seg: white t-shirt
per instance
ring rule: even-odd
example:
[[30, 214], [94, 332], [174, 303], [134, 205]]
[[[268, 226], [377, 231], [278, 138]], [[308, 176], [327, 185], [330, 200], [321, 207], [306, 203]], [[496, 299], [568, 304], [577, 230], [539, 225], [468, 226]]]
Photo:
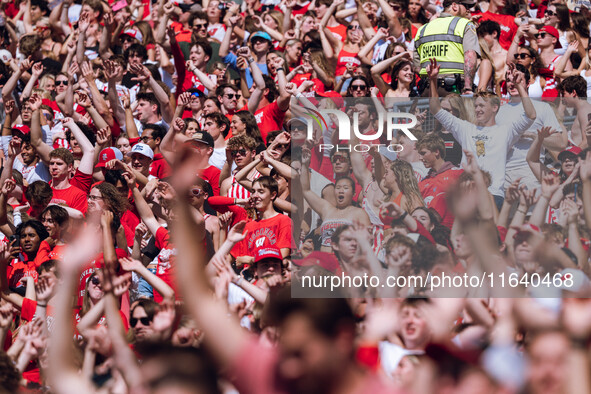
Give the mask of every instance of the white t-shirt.
[[528, 118], [524, 112], [509, 123], [485, 127], [480, 127], [452, 115], [443, 109], [433, 115], [443, 126], [446, 130], [450, 131], [455, 139], [459, 142], [463, 149], [468, 150], [474, 153], [480, 168], [489, 172], [492, 178], [492, 184], [488, 189], [494, 196], [504, 196], [503, 188], [505, 177], [505, 167], [510, 148], [529, 127], [533, 124], [534, 120]]
[[221, 170], [226, 162], [226, 148], [214, 148], [212, 156], [209, 159], [209, 164], [214, 166]]
[[[537, 134], [537, 130], [545, 126], [558, 130], [562, 129], [558, 121], [552, 108], [549, 104], [536, 100], [532, 100], [537, 116], [534, 122], [526, 131]], [[506, 170], [512, 170], [518, 168], [528, 168], [526, 158], [527, 153], [533, 142], [533, 139], [521, 136], [514, 144], [507, 157]], [[508, 124], [518, 119], [524, 112], [521, 100], [516, 103], [510, 102], [501, 106], [496, 117], [497, 124]]]

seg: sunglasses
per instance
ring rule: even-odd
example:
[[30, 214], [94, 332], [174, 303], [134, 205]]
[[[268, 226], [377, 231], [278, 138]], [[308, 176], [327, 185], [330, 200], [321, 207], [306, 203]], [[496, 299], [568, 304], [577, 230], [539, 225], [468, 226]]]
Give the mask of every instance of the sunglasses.
[[200, 189], [197, 188], [191, 189], [191, 194], [196, 197], [200, 197], [200, 196], [205, 193]]
[[360, 26], [358, 25], [349, 25], [348, 27], [347, 25], [347, 30], [355, 30], [360, 29]]
[[136, 39], [128, 35], [123, 35], [125, 36], [121, 38], [122, 43], [123, 42], [132, 42], [136, 40]]
[[141, 141], [145, 143], [146, 143], [151, 139], [153, 138], [150, 136], [144, 136], [140, 138]]
[[351, 85], [351, 90], [365, 90], [367, 87], [368, 86], [364, 84], [362, 85]]
[[540, 33], [533, 34], [535, 35], [533, 36], [537, 39], [539, 38], [544, 39], [548, 33], [542, 32]]
[[224, 96], [231, 100], [232, 99], [237, 98], [235, 99], [239, 99], [239, 98], [238, 94], [224, 94]]
[[207, 24], [197, 24], [193, 26], [193, 29], [197, 29], [199, 30], [207, 28]]
[[545, 15], [549, 16], [553, 16], [557, 14], [555, 12], [550, 10], [546, 10], [545, 13]]
[[332, 160], [332, 163], [347, 163], [348, 161], [348, 159], [344, 156], [333, 156]]
[[55, 84], [55, 86], [58, 86], [62, 85], [67, 86], [69, 85], [69, 81], [67, 80], [57, 81], [56, 79]]
[[517, 61], [517, 59], [521, 59], [523, 60], [527, 58], [530, 58], [531, 56], [531, 55], [524, 53], [520, 53], [522, 54], [514, 54], [514, 57]]
[[90, 280], [90, 281], [93, 285], [98, 286], [100, 283], [100, 281], [98, 277], [97, 276], [93, 276]]
[[402, 9], [402, 7], [398, 4], [390, 4], [390, 5], [394, 11], [401, 11]]
[[130, 319], [130, 325], [133, 329], [137, 324], [139, 320], [141, 322], [143, 326], [149, 326], [152, 320], [152, 318], [148, 317], [143, 317], [139, 319], [132, 317]]
[[247, 150], [245, 149], [241, 149], [237, 150], [232, 150], [231, 152], [231, 156], [234, 157], [238, 156], [239, 155], [244, 156], [242, 157], [246, 156]]

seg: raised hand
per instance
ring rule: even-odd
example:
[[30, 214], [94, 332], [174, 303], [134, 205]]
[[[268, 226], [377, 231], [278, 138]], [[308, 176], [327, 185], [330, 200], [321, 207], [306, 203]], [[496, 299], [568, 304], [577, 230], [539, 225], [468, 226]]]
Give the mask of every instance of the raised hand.
[[175, 190], [171, 187], [171, 185], [166, 182], [159, 181], [158, 184], [158, 190], [162, 198], [166, 201], [172, 201], [176, 198], [176, 194]]
[[70, 129], [71, 128], [76, 126], [75, 122], [74, 122], [73, 118], [67, 117], [62, 120], [62, 125], [65, 127]]
[[37, 94], [33, 94], [29, 99], [29, 104], [32, 112], [39, 110], [42, 104], [42, 100], [40, 96]]
[[380, 205], [380, 216], [385, 217], [391, 217], [394, 219], [400, 218], [399, 217], [404, 214], [405, 210], [397, 204], [393, 202], [386, 202]]
[[175, 307], [173, 302], [169, 301], [164, 301], [158, 306], [158, 310], [155, 314], [153, 318], [153, 324], [152, 326], [155, 331], [162, 333], [166, 332], [172, 328], [176, 315]]
[[191, 93], [187, 92], [185, 92], [178, 96], [177, 105], [180, 106], [185, 107], [189, 105], [191, 101]]
[[124, 91], [124, 92], [121, 97], [122, 104], [124, 109], [126, 109], [130, 108], [130, 94], [128, 91]]
[[470, 151], [464, 150], [464, 153], [466, 157], [467, 161], [463, 166], [465, 171], [469, 174], [473, 176], [473, 177], [479, 174], [480, 174], [480, 169], [476, 160], [476, 158], [474, 154]]
[[240, 221], [233, 226], [228, 233], [227, 238], [230, 242], [236, 243], [240, 242], [246, 238], [246, 233], [243, 234], [245, 228], [246, 222], [244, 221]]
[[554, 193], [560, 186], [560, 179], [558, 175], [553, 172], [548, 172], [542, 175], [541, 184], [541, 188], [542, 196], [548, 199], [550, 199]]
[[131, 72], [136, 74], [138, 76], [131, 79], [137, 81], [144, 83], [150, 79], [151, 75], [150, 71], [144, 65], [140, 64], [132, 64], [130, 67]]
[[10, 114], [14, 111], [15, 107], [15, 101], [13, 100], [9, 100], [4, 103], [5, 107], [5, 112], [6, 114]]
[[50, 299], [53, 293], [54, 287], [56, 283], [56, 279], [52, 277], [48, 276], [40, 276], [37, 281], [35, 285], [36, 296], [38, 302], [45, 303]]
[[128, 272], [136, 272], [142, 268], [143, 264], [138, 260], [126, 257], [124, 258], [119, 259], [120, 264], [122, 269]]
[[32, 73], [37, 79], [40, 78], [44, 70], [44, 67], [42, 63], [40, 62], [36, 63], [35, 63], [32, 68]]
[[13, 320], [14, 310], [11, 304], [7, 302], [3, 302], [0, 306], [0, 329], [4, 330], [9, 329], [11, 325]]
[[543, 127], [537, 130], [539, 140], [542, 141], [545, 139], [558, 132], [558, 131], [553, 129], [552, 127], [546, 126], [548, 127]]
[[225, 230], [227, 230], [231, 222], [232, 222], [233, 212], [229, 211], [222, 214], [218, 217], [220, 229]]
[[113, 213], [109, 210], [104, 210], [101, 215], [101, 227], [106, 228], [110, 227], [113, 221], [114, 217]]
[[20, 139], [13, 138], [10, 142], [9, 144], [8, 151], [8, 156], [13, 160], [21, 153], [22, 143]]
[[172, 123], [173, 132], [176, 133], [181, 133], [186, 126], [186, 124], [182, 119], [177, 117], [177, 118], [174, 119]]
[[142, 222], [136, 227], [135, 232], [135, 237], [138, 239], [143, 239], [145, 235], [146, 235], [148, 231], [148, 227], [145, 225], [146, 224]]
[[13, 179], [10, 178], [5, 180], [0, 190], [0, 193], [5, 196], [7, 196], [15, 189], [16, 183]]
[[78, 99], [77, 103], [83, 107], [86, 108], [87, 108], [93, 105], [92, 104], [88, 95], [79, 91], [78, 94]]
[[245, 46], [241, 47], [237, 50], [237, 55], [241, 57], [247, 58], [247, 59], [251, 56], [251, 52], [249, 47]]
[[121, 276], [116, 276], [112, 279], [113, 295], [116, 297], [120, 297], [127, 292], [131, 284], [131, 273], [120, 275]]
[[88, 62], [84, 61], [81, 65], [81, 69], [82, 75], [86, 81], [90, 83], [90, 82], [95, 80], [95, 76], [94, 72], [92, 68]]
[[99, 129], [97, 132], [96, 137], [97, 144], [100, 146], [105, 146], [110, 142], [111, 138], [111, 131], [110, 127], [107, 126], [107, 127]]
[[81, 32], [85, 33], [89, 27], [90, 25], [90, 17], [88, 13], [89, 12], [83, 12], [80, 16], [79, 20], [78, 21], [78, 28]]
[[536, 204], [539, 198], [537, 194], [537, 189], [528, 190], [524, 186], [519, 189], [519, 205], [523, 207], [527, 210], [530, 207]]
[[568, 199], [563, 199], [560, 204], [560, 212], [566, 216], [568, 225], [569, 224], [578, 222], [578, 218], [579, 210], [577, 205], [575, 202]]
[[430, 64], [426, 66], [428, 67], [426, 69], [428, 77], [432, 80], [436, 80], [438, 78], [440, 67], [437, 62], [435, 58], [431, 58], [433, 59], [430, 59]]

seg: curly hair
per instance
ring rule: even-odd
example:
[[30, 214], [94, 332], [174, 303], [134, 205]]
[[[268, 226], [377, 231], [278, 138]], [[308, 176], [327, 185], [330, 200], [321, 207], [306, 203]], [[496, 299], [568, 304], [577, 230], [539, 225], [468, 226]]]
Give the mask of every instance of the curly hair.
[[415, 207], [424, 205], [423, 199], [420, 193], [417, 180], [412, 167], [409, 163], [403, 160], [397, 159], [391, 163], [391, 169], [394, 173], [396, 177], [396, 181], [399, 188], [408, 201], [403, 208], [408, 212], [412, 212]]
[[9, 393], [15, 393], [19, 391], [19, 387], [21, 376], [21, 374], [16, 367], [14, 363], [8, 355], [4, 352], [0, 352], [0, 388], [5, 391]]
[[102, 182], [94, 187], [100, 192], [103, 199], [108, 209], [114, 213], [119, 219], [128, 208], [128, 203], [127, 199], [120, 194], [116, 187], [111, 184], [106, 182]]
[[243, 135], [239, 136], [236, 136], [229, 139], [227, 145], [227, 150], [239, 149], [241, 146], [248, 150], [255, 150], [257, 146], [257, 143], [255, 139], [248, 135]]

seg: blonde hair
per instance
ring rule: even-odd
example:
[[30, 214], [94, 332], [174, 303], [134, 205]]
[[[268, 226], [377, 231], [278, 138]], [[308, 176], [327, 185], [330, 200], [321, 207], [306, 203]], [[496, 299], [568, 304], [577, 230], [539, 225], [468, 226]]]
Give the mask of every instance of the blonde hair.
[[275, 10], [271, 10], [263, 13], [262, 16], [263, 20], [266, 15], [267, 15], [273, 19], [277, 24], [277, 31], [281, 32], [282, 34], [284, 29], [283, 26], [283, 14], [279, 11]]

